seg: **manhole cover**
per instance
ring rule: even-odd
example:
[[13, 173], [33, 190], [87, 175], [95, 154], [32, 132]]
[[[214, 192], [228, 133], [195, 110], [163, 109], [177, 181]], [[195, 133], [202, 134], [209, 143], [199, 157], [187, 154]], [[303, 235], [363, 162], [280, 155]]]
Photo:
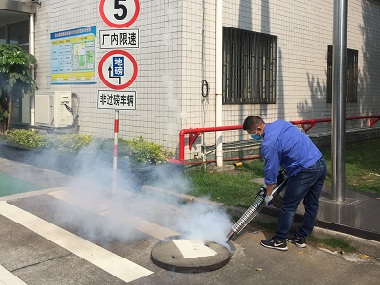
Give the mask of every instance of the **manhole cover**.
[[229, 262], [232, 253], [224, 246], [218, 243], [212, 241], [190, 240], [178, 239], [180, 240], [167, 240], [161, 241], [152, 248], [151, 255], [152, 261], [157, 265], [167, 270], [186, 273], [195, 273], [212, 271], [221, 268]]

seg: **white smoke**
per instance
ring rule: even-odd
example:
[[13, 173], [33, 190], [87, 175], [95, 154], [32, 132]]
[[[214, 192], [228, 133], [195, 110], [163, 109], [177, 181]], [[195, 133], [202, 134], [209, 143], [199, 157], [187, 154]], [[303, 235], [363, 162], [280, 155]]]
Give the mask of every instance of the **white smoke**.
[[188, 239], [210, 241], [214, 241], [222, 244], [226, 244], [226, 236], [231, 229], [229, 217], [222, 208], [212, 204], [208, 204], [201, 202], [194, 202], [192, 203], [183, 205], [179, 215], [177, 218], [175, 227], [183, 234], [183, 238]]
[[[226, 236], [231, 228], [230, 219], [223, 208], [212, 203], [198, 202], [184, 203], [181, 195], [190, 190], [191, 182], [177, 169], [166, 165], [144, 168], [144, 177], [138, 177], [136, 170], [121, 162], [117, 174], [117, 185], [116, 192], [113, 186], [114, 172], [112, 168], [111, 158], [95, 144], [91, 145], [80, 153], [76, 159], [81, 163], [76, 165], [76, 172], [72, 180], [67, 182], [67, 189], [71, 189], [63, 196], [64, 203], [60, 203], [55, 219], [66, 227], [75, 229], [85, 238], [101, 243], [116, 240], [128, 241], [147, 237], [138, 228], [139, 224], [143, 221], [163, 226], [179, 233], [181, 238], [212, 241], [225, 244]], [[141, 185], [150, 180], [153, 185], [141, 192]]]

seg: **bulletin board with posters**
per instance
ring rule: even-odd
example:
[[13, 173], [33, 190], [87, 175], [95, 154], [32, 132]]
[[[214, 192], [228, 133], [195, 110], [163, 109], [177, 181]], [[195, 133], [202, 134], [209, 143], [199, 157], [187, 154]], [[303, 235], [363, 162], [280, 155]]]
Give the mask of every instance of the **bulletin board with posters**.
[[96, 26], [92, 26], [88, 27], [83, 27], [55, 32], [51, 33], [51, 84], [77, 84], [96, 83], [96, 73], [95, 50]]

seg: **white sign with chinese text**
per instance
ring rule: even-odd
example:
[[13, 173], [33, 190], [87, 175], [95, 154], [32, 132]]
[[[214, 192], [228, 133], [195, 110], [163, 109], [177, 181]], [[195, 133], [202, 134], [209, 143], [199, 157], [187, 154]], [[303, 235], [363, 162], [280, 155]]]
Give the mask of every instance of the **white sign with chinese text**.
[[134, 91], [124, 91], [104, 90], [98, 90], [98, 94], [97, 107], [99, 109], [104, 109], [125, 110], [136, 110], [136, 92]]
[[127, 48], [139, 48], [139, 29], [114, 29], [110, 30], [99, 30], [99, 43], [100, 49], [104, 49]]

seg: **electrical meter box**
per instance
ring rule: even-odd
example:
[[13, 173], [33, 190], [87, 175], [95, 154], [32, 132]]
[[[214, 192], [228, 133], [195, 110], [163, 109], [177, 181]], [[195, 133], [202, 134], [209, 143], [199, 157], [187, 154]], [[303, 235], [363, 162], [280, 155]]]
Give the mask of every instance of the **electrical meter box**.
[[71, 126], [73, 123], [73, 114], [69, 111], [72, 107], [71, 91], [56, 91], [49, 93], [42, 93], [36, 92], [35, 97], [35, 125], [37, 125], [57, 128]]

